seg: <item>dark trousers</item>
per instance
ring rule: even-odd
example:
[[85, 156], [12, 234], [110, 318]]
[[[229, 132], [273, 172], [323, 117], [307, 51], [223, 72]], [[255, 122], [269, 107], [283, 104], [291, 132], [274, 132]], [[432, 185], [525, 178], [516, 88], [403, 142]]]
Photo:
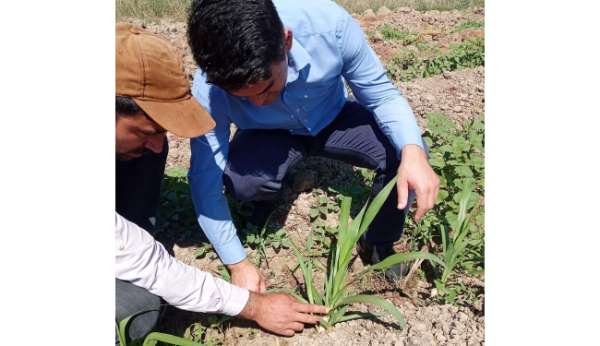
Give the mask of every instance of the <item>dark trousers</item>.
[[[163, 306], [161, 298], [140, 287], [134, 285], [128, 282], [116, 279], [116, 305], [115, 316], [117, 322], [135, 314], [138, 314], [130, 320], [126, 330], [126, 334], [129, 341], [140, 339], [146, 335], [155, 327], [159, 320]], [[116, 344], [119, 344], [117, 336]]]
[[116, 161], [116, 211], [128, 220], [135, 223], [142, 228], [152, 233], [157, 215], [160, 197], [160, 190], [165, 168], [166, 160], [168, 153], [168, 144], [166, 140], [162, 153], [157, 154], [149, 152], [141, 157], [127, 161]]
[[[116, 211], [126, 219], [135, 223], [147, 231], [152, 232], [156, 221], [158, 210], [161, 184], [164, 174], [165, 165], [168, 152], [168, 145], [166, 141], [162, 152], [158, 154], [148, 153], [139, 158], [128, 161], [116, 161]], [[127, 282], [116, 279], [116, 320], [118, 321], [142, 311], [148, 311], [131, 319], [127, 331], [128, 340], [135, 340], [143, 337], [155, 327], [159, 319], [162, 299], [148, 291]]]
[[[348, 101], [336, 119], [315, 137], [292, 135], [286, 130], [239, 130], [230, 143], [229, 160], [225, 170], [224, 181], [226, 188], [234, 198], [243, 201], [261, 201], [277, 199], [281, 190], [283, 180], [289, 168], [308, 156], [320, 156], [338, 160], [357, 166], [375, 170], [376, 174], [370, 196], [375, 196], [396, 174], [400, 161], [393, 146], [376, 123], [372, 113], [355, 101]], [[404, 211], [397, 209], [397, 192], [395, 187], [366, 234], [366, 242], [372, 245], [391, 243], [399, 239], [402, 233], [405, 216]]]

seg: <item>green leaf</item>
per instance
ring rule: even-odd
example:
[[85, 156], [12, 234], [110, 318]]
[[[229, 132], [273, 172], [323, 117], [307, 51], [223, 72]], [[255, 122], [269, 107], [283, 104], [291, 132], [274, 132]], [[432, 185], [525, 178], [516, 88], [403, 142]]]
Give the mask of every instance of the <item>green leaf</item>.
[[165, 343], [180, 346], [202, 346], [202, 343], [197, 343], [188, 339], [183, 338], [167, 334], [156, 332], [152, 332], [146, 337], [144, 341], [143, 346], [155, 346], [159, 341]]
[[379, 192], [368, 206], [360, 225], [358, 236], [362, 235], [366, 230], [374, 219], [391, 192], [394, 188], [397, 182], [398, 177], [397, 175], [389, 181], [383, 189]]
[[309, 216], [313, 219], [318, 217], [319, 215], [319, 209], [315, 208], [311, 208], [309, 212]]
[[186, 177], [187, 175], [187, 169], [183, 167], [177, 166], [171, 168], [166, 170], [165, 175], [169, 177]]
[[349, 217], [351, 206], [352, 197], [343, 197], [342, 200], [342, 204], [339, 219], [339, 233], [341, 233], [345, 234], [348, 230], [349, 221]]
[[390, 314], [395, 317], [399, 324], [401, 329], [403, 329], [405, 325], [405, 321], [404, 317], [398, 308], [394, 305], [388, 301], [382, 298], [377, 296], [365, 295], [356, 295], [347, 297], [341, 300], [338, 306], [342, 306], [360, 302], [377, 306], [383, 309]]
[[464, 177], [470, 178], [473, 177], [473, 173], [471, 169], [467, 166], [466, 166], [462, 165], [464, 166], [459, 166], [455, 167], [455, 171], [459, 176]]
[[446, 223], [450, 225], [454, 229], [457, 221], [457, 214], [452, 211], [447, 211], [445, 215], [445, 219]]
[[312, 274], [313, 270], [311, 261], [306, 262], [299, 249], [293, 241], [289, 241], [291, 242], [293, 251], [296, 257], [301, 269], [304, 278], [308, 299], [311, 304], [323, 304], [323, 298], [316, 289], [313, 283]]
[[437, 203], [439, 203], [443, 201], [447, 198], [449, 194], [448, 191], [441, 189], [440, 188], [437, 198]]
[[341, 319], [342, 319], [346, 312], [348, 307], [346, 306], [339, 306], [329, 313], [327, 317], [329, 317], [328, 322], [332, 325], [339, 323]]
[[353, 312], [355, 313], [347, 314], [338, 319], [336, 323], [344, 322], [357, 319], [364, 319], [377, 318], [383, 315], [378, 313], [362, 312]]
[[445, 266], [444, 262], [438, 257], [432, 253], [419, 251], [417, 252], [397, 253], [393, 255], [389, 256], [382, 261], [378, 263], [368, 267], [365, 271], [382, 270], [387, 268], [398, 263], [407, 262], [418, 259], [424, 259], [428, 260], [433, 263], [437, 263], [443, 267]]
[[125, 318], [118, 322], [116, 326], [117, 330], [118, 337], [120, 342], [120, 345], [125, 346], [127, 345], [127, 338], [126, 336], [127, 326], [132, 318], [136, 317], [145, 313], [153, 311], [160, 311], [157, 309], [149, 309], [147, 310], [143, 310], [133, 314]]
[[441, 154], [437, 153], [436, 154], [432, 154], [429, 160], [430, 165], [435, 168], [443, 168], [446, 164], [443, 159], [443, 157]]
[[220, 266], [219, 271], [220, 274], [222, 279], [228, 282], [231, 282], [231, 276], [229, 271], [227, 267], [223, 266]]

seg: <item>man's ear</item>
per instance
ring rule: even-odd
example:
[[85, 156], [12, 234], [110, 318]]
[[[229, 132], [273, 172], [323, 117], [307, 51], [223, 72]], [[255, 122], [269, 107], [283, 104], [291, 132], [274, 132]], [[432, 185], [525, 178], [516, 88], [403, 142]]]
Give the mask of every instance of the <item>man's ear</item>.
[[293, 34], [291, 29], [286, 27], [285, 29], [284, 27], [284, 32], [285, 46], [287, 51], [289, 51], [291, 49], [293, 40]]

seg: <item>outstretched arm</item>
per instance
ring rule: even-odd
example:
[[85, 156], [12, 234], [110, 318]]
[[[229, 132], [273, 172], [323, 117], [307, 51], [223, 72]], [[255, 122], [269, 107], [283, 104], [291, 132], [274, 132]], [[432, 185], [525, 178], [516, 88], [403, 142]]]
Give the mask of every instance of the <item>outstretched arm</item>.
[[432, 208], [436, 200], [439, 189], [439, 179], [429, 164], [421, 137], [421, 132], [418, 126], [414, 115], [407, 101], [389, 79], [383, 66], [366, 40], [363, 31], [355, 20], [348, 15], [339, 35], [339, 47], [343, 62], [343, 75], [359, 102], [373, 112], [379, 126], [394, 146], [401, 161], [398, 171], [397, 189], [398, 193], [398, 209], [408, 208], [408, 190], [416, 192], [417, 210], [414, 218], [419, 221], [428, 210]]

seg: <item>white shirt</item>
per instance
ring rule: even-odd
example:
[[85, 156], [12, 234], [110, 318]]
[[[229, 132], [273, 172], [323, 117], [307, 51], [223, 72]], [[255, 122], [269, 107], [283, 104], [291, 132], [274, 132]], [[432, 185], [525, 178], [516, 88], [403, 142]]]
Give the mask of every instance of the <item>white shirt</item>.
[[187, 265], [170, 256], [162, 244], [158, 242], [147, 232], [135, 224], [127, 220], [115, 212], [116, 260], [116, 278], [146, 289], [150, 292], [161, 297], [170, 304], [181, 309], [198, 312], [211, 312], [234, 316], [240, 313], [249, 299], [249, 294], [248, 290], [233, 285], [208, 273]]

